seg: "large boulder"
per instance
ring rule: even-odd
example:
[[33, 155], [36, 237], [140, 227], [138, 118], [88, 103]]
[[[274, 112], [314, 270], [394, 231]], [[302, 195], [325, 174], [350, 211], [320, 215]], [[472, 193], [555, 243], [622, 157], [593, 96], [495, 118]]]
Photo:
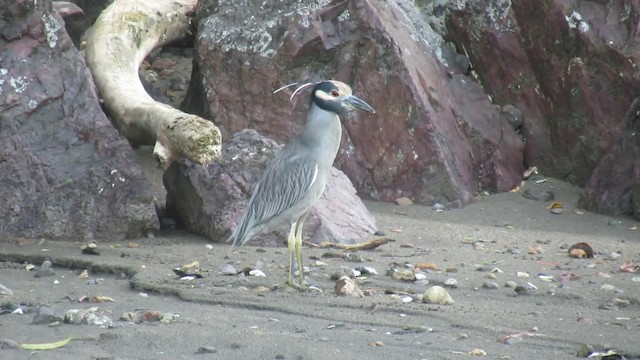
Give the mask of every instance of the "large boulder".
[[619, 216], [633, 216], [640, 221], [640, 99], [635, 101], [625, 119], [630, 123], [629, 127], [595, 169], [578, 204], [589, 210]]
[[441, 35], [435, 33], [412, 2], [396, 0], [382, 2], [374, 0], [335, 1], [323, 6], [312, 0], [265, 2], [209, 0], [199, 2], [198, 13], [199, 22], [194, 74], [185, 106], [189, 111], [213, 118], [227, 136], [248, 127], [281, 141], [289, 140], [303, 125], [308, 103], [307, 96], [298, 96], [289, 105], [290, 90], [272, 96], [273, 90], [287, 83], [335, 78], [352, 85], [356, 94], [372, 104], [377, 113], [373, 116], [352, 115], [343, 119], [345, 137], [336, 163], [350, 178], [361, 195], [380, 200], [392, 200], [403, 195], [423, 203], [440, 202], [458, 206], [472, 201], [479, 190], [506, 191], [518, 185], [524, 168], [522, 139], [503, 117], [499, 107], [491, 103], [482, 88], [465, 75], [464, 62], [447, 62], [442, 49], [448, 49]]
[[[182, 222], [189, 231], [206, 236], [215, 241], [219, 242], [227, 240], [240, 219], [253, 188], [260, 178], [267, 164], [281, 148], [276, 142], [263, 136], [252, 130], [244, 130], [237, 133], [224, 144], [221, 157], [209, 165], [203, 166], [184, 160], [173, 163], [165, 173], [164, 181], [167, 192], [167, 205], [170, 211], [174, 210]], [[304, 225], [304, 236], [314, 242], [329, 241], [333, 242], [350, 243], [361, 241], [376, 231], [375, 220], [357, 196], [353, 186], [343, 173], [333, 167], [325, 192], [311, 212]], [[275, 245], [285, 240], [289, 230], [286, 226], [272, 233], [256, 236], [255, 240], [263, 244]]]
[[[453, 9], [449, 18], [450, 35], [460, 49], [465, 49], [484, 88], [498, 104], [514, 104], [520, 108], [524, 116], [523, 133], [526, 137], [524, 162], [529, 166], [536, 166], [545, 174], [562, 178], [582, 186], [588, 182], [593, 171], [618, 140], [628, 126], [625, 115], [632, 103], [640, 94], [639, 71], [637, 65], [640, 58], [640, 45], [636, 34], [640, 12], [635, 2], [621, 1], [521, 0], [514, 1], [478, 0], [466, 2], [464, 6]], [[619, 156], [632, 157], [631, 152]]]
[[159, 224], [148, 183], [129, 144], [122, 139], [101, 110], [91, 77], [80, 54], [72, 44], [58, 13], [43, 10], [41, 5], [35, 8], [32, 0], [16, 0], [0, 6], [0, 205], [0, 241], [18, 237], [74, 240], [101, 239], [119, 240], [126, 237], [143, 236], [158, 229]]

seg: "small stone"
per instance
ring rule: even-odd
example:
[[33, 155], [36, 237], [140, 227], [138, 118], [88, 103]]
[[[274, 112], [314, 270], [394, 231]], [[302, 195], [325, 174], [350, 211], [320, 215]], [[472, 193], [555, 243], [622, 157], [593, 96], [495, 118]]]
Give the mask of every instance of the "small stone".
[[516, 276], [522, 278], [526, 278], [530, 276], [530, 274], [526, 272], [518, 272], [517, 271]]
[[396, 204], [402, 206], [409, 206], [413, 205], [413, 201], [410, 199], [406, 197], [400, 197], [395, 200]]
[[215, 347], [211, 346], [202, 346], [201, 348], [200, 346], [195, 354], [210, 354], [217, 353], [217, 349]]
[[613, 285], [609, 284], [605, 284], [601, 286], [600, 290], [610, 292], [614, 292], [616, 291], [616, 287]]
[[499, 285], [497, 283], [488, 281], [483, 283], [482, 287], [486, 289], [498, 289], [499, 287]]
[[254, 270], [250, 270], [249, 273], [250, 276], [261, 277], [266, 277], [266, 275], [262, 270], [256, 269], [252, 269]]
[[427, 289], [423, 295], [423, 302], [427, 303], [436, 304], [446, 305], [453, 304], [454, 301], [446, 289], [440, 286], [434, 286]]
[[20, 344], [14, 340], [8, 339], [4, 338], [6, 339], [0, 339], [0, 350], [13, 349], [21, 349]]
[[414, 276], [416, 281], [420, 281], [425, 280], [427, 279], [427, 275], [421, 272], [417, 273], [416, 272]]
[[370, 343], [367, 345], [374, 347], [383, 347], [384, 345], [385, 344], [381, 341], [377, 341]]
[[623, 224], [622, 220], [612, 219], [608, 221], [608, 225], [611, 226], [619, 226]]
[[609, 260], [615, 260], [619, 259], [622, 255], [620, 253], [613, 251], [615, 252], [610, 252], [608, 255]]
[[518, 284], [514, 281], [513, 281], [510, 280], [505, 282], [505, 287], [510, 288], [515, 288], [517, 285]]
[[397, 270], [392, 273], [392, 277], [397, 280], [409, 281], [413, 281], [416, 280], [415, 275], [412, 270], [408, 269], [403, 269], [401, 270]]
[[611, 301], [614, 305], [621, 307], [625, 307], [630, 305], [630, 300], [618, 298], [612, 298]]
[[36, 272], [34, 276], [37, 278], [46, 277], [55, 275], [55, 273], [51, 267], [52, 265], [51, 261], [45, 260], [40, 267]]
[[453, 288], [457, 288], [458, 286], [458, 281], [454, 278], [446, 278], [443, 283], [445, 286]]
[[224, 264], [221, 268], [220, 270], [221, 274], [226, 275], [234, 275], [238, 274], [238, 270], [231, 264]]
[[378, 275], [378, 271], [375, 268], [366, 266], [360, 266], [355, 268], [359, 271], [363, 274], [370, 275]]
[[404, 296], [400, 298], [401, 302], [405, 303], [409, 303], [413, 301], [414, 299], [410, 296]]
[[532, 200], [539, 201], [547, 202], [553, 200], [555, 197], [555, 193], [552, 191], [546, 191], [538, 189], [532, 188], [527, 188], [522, 194], [523, 198]]
[[493, 279], [491, 280], [498, 278], [496, 277], [498, 276], [493, 273], [489, 273], [485, 276], [489, 279]]
[[64, 317], [56, 312], [51, 307], [42, 306], [37, 309], [33, 319], [33, 324], [49, 324], [57, 321], [60, 322], [64, 321]]
[[213, 250], [214, 246], [213, 248], [213, 245], [209, 244], [206, 244], [205, 247], [207, 250]]
[[344, 296], [363, 297], [364, 295], [358, 286], [356, 281], [346, 276], [341, 276], [336, 282], [334, 286], [334, 290], [337, 296]]
[[441, 212], [446, 210], [446, 208], [443, 204], [437, 203], [436, 203], [432, 206], [432, 210], [439, 212]]
[[117, 333], [111, 332], [107, 332], [103, 333], [100, 333], [99, 338], [100, 341], [108, 341], [115, 340], [119, 338], [119, 336]]

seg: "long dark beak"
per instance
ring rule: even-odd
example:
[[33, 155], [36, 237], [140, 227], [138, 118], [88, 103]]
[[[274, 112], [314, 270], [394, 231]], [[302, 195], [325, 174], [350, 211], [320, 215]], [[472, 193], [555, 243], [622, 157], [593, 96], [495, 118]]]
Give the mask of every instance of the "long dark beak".
[[375, 113], [375, 111], [371, 106], [361, 99], [353, 95], [348, 95], [344, 96], [343, 101], [348, 108], [354, 109], [358, 109], [366, 111], [371, 113]]

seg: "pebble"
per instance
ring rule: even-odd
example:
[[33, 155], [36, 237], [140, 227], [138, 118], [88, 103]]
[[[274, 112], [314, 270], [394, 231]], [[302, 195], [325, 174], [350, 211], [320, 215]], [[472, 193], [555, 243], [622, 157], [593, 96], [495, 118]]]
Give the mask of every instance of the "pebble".
[[498, 276], [493, 273], [489, 273], [485, 276], [489, 279], [496, 279], [497, 277]]
[[615, 252], [611, 252], [608, 254], [608, 258], [611, 260], [615, 260], [619, 259], [622, 255], [620, 253], [613, 251]]
[[334, 290], [337, 296], [344, 296], [363, 297], [364, 295], [361, 290], [360, 290], [356, 281], [346, 276], [341, 276], [336, 282], [334, 286]]
[[442, 204], [438, 203], [435, 203], [434, 205], [433, 203], [432, 210], [439, 212], [442, 212], [446, 210], [446, 207]]
[[52, 264], [50, 260], [45, 260], [37, 271], [36, 270], [35, 276], [36, 278], [52, 276], [56, 274], [55, 273], [51, 268]]
[[458, 286], [458, 281], [454, 278], [446, 278], [443, 283], [445, 286], [453, 288], [457, 288]]
[[608, 221], [608, 225], [611, 226], [619, 226], [623, 224], [622, 220], [612, 219]]
[[419, 272], [421, 273], [417, 273], [414, 275], [415, 279], [415, 280], [422, 281], [420, 280], [425, 280], [427, 279], [427, 275], [423, 273]]
[[605, 284], [601, 286], [600, 290], [610, 292], [608, 291], [612, 292], [616, 291], [616, 287], [613, 285], [609, 284]]
[[401, 269], [403, 270], [399, 270], [393, 271], [392, 276], [394, 279], [399, 280], [408, 281], [412, 281], [416, 280], [415, 275], [412, 270], [408, 269]]
[[517, 283], [514, 281], [510, 280], [505, 282], [505, 287], [509, 288], [513, 288], [517, 287]]
[[406, 197], [400, 197], [395, 200], [395, 203], [400, 206], [409, 206], [413, 205], [413, 201], [410, 199]]
[[498, 289], [499, 287], [499, 285], [497, 283], [489, 281], [483, 283], [482, 287], [486, 289]]
[[378, 271], [375, 268], [366, 266], [359, 266], [361, 267], [356, 267], [356, 270], [360, 271], [363, 274], [378, 275]]
[[529, 273], [525, 272], [517, 272], [516, 275], [517, 277], [526, 278], [530, 276]]
[[630, 300], [618, 298], [612, 298], [611, 301], [614, 305], [622, 307], [625, 307], [630, 305]]
[[206, 244], [205, 247], [207, 250], [212, 250], [214, 248], [213, 245], [209, 244]]
[[440, 286], [434, 286], [429, 288], [424, 292], [423, 297], [423, 302], [427, 303], [436, 304], [446, 305], [455, 303], [454, 301], [446, 289]]
[[404, 296], [400, 298], [401, 302], [405, 303], [409, 303], [413, 301], [414, 299], [410, 296]]
[[91, 308], [83, 309], [70, 309], [65, 313], [64, 318], [65, 323], [76, 325], [93, 325], [101, 327], [113, 327], [113, 322], [109, 317], [105, 315], [98, 314], [95, 312], [99, 309], [96, 307]]
[[64, 321], [64, 317], [51, 308], [46, 306], [42, 306], [37, 309], [33, 319], [33, 324], [49, 324], [57, 321], [60, 322]]
[[104, 278], [98, 278], [94, 279], [90, 279], [86, 281], [86, 284], [89, 285], [98, 285], [104, 282]]
[[203, 346], [199, 348], [195, 354], [210, 354], [217, 353], [217, 349], [215, 347], [211, 346]]
[[11, 296], [13, 295], [13, 291], [8, 288], [2, 284], [0, 284], [0, 295], [5, 296]]
[[221, 267], [220, 272], [224, 275], [236, 275], [238, 272], [236, 268], [231, 264], [225, 264]]
[[253, 269], [255, 270], [250, 270], [249, 273], [250, 276], [261, 277], [266, 277], [266, 274], [262, 271], [258, 269]]

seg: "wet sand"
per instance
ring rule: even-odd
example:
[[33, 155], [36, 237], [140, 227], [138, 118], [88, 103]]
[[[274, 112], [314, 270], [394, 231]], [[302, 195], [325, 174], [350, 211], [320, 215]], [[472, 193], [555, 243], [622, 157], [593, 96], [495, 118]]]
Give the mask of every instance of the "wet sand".
[[[2, 303], [47, 305], [62, 314], [72, 308], [98, 307], [98, 313], [108, 315], [116, 325], [112, 328], [84, 325], [32, 325], [33, 315], [0, 315], [0, 337], [23, 343], [52, 342], [71, 336], [79, 338], [59, 349], [40, 351], [0, 350], [0, 359], [463, 359], [476, 348], [486, 352], [489, 359], [574, 359], [581, 344], [588, 343], [598, 349], [613, 348], [630, 359], [640, 357], [640, 273], [620, 272], [620, 265], [628, 259], [640, 265], [640, 231], [637, 222], [584, 212], [575, 208], [579, 189], [549, 178], [544, 184], [526, 184], [555, 192], [556, 200], [566, 207], [561, 215], [550, 214], [549, 203], [522, 198], [521, 192], [490, 195], [463, 209], [437, 212], [428, 207], [366, 202], [377, 219], [379, 229], [395, 240], [374, 250], [357, 252], [365, 262], [357, 263], [340, 258], [323, 258], [324, 253], [344, 251], [306, 247], [302, 250], [309, 282], [323, 291], [298, 292], [292, 289], [272, 289], [287, 278], [286, 248], [265, 248], [248, 245], [229, 255], [229, 244], [216, 244], [180, 231], [166, 232], [155, 238], [131, 240], [139, 246], [130, 249], [126, 243], [99, 242], [100, 256], [81, 254], [80, 243], [30, 240], [0, 244], [0, 283], [12, 290], [13, 296], [0, 296]], [[331, 275], [360, 266], [373, 267], [379, 273], [358, 281], [365, 297], [336, 297]], [[447, 306], [402, 301], [402, 297], [423, 293], [429, 286], [442, 285], [449, 278], [457, 279], [458, 288], [447, 288], [456, 303]], [[399, 269], [424, 262], [434, 262], [440, 270], [424, 272], [429, 283], [397, 280], [385, 273], [394, 266]], [[118, 320], [123, 312], [151, 310], [180, 315], [171, 323], [149, 322], [135, 323]], [[198, 260], [203, 278], [190, 281], [181, 280], [171, 271], [175, 267]], [[597, 253], [594, 259], [569, 258], [566, 247], [577, 242], [589, 242]], [[39, 264], [47, 257], [54, 263], [55, 276], [35, 278], [33, 271], [24, 271], [24, 262]], [[261, 269], [267, 277], [221, 275], [220, 268], [230, 262], [238, 269], [246, 267]], [[82, 295], [111, 296], [116, 302], [98, 303], [77, 303]], [[99, 285], [88, 285], [78, 274], [89, 268], [89, 279], [105, 278]], [[505, 285], [509, 280], [529, 290], [518, 293]], [[613, 307], [607, 304], [614, 298], [628, 300], [629, 305]], [[503, 343], [497, 340], [512, 334], [526, 334]], [[489, 281], [498, 284], [497, 289], [485, 288]], [[211, 353], [195, 355], [202, 346]], [[618, 290], [600, 289], [607, 284]], [[538, 254], [527, 253], [535, 248]]]

